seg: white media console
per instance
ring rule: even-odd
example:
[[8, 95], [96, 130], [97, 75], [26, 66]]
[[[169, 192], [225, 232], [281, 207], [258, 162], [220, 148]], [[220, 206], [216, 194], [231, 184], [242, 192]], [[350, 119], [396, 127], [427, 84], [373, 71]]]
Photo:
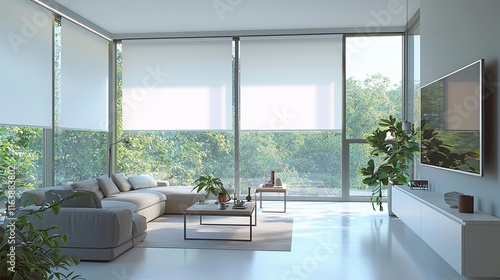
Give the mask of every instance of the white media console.
[[426, 190], [412, 190], [408, 187], [393, 186], [392, 193], [392, 211], [398, 217], [425, 242], [457, 271], [462, 275], [470, 277], [500, 277], [500, 219], [489, 214], [477, 210], [473, 213], [461, 213], [456, 209], [451, 208], [446, 203], [442, 194]]

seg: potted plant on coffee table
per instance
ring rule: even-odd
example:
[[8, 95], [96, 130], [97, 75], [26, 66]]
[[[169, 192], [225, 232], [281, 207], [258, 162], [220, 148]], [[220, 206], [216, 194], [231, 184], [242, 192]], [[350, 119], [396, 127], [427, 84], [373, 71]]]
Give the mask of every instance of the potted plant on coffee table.
[[212, 174], [208, 174], [206, 175], [201, 175], [198, 179], [194, 181], [195, 187], [191, 190], [196, 190], [198, 193], [205, 190], [205, 199], [209, 198], [210, 194], [212, 194], [218, 198], [216, 202], [220, 201], [225, 202], [231, 199], [230, 198], [227, 191], [224, 187], [222, 182], [220, 178], [216, 177]]
[[[371, 133], [366, 139], [373, 149], [370, 154], [379, 160], [370, 159], [367, 163], [366, 167], [361, 168], [360, 171], [364, 178], [363, 183], [373, 188], [370, 200], [375, 211], [375, 205], [377, 205], [380, 211], [383, 211], [382, 200], [383, 195], [382, 193], [384, 188], [389, 186], [389, 184], [396, 185], [407, 184], [410, 180], [410, 166], [414, 161], [414, 157], [419, 151], [419, 145], [417, 141], [417, 132], [413, 126], [408, 130], [404, 130], [402, 122], [391, 116], [386, 119], [380, 119], [378, 128]], [[391, 209], [389, 205], [389, 215]]]

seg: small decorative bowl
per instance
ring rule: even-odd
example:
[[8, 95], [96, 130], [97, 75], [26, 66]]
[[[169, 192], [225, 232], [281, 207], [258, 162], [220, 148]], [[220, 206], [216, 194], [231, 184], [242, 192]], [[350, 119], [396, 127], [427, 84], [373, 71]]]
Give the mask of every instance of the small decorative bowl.
[[241, 200], [236, 200], [234, 203], [235, 206], [240, 206], [238, 207], [243, 206], [245, 205], [245, 201]]

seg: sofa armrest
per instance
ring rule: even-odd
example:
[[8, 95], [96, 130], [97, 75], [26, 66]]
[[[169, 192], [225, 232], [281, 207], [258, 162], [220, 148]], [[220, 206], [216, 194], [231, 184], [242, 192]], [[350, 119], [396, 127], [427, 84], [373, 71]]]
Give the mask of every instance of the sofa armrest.
[[163, 180], [157, 180], [156, 183], [157, 181], [157, 186], [169, 186], [169, 181]]
[[[31, 215], [30, 219], [35, 227], [44, 227], [53, 225], [57, 225], [60, 229], [57, 233], [68, 234], [68, 243], [64, 247], [102, 248], [110, 248], [115, 247], [131, 239], [132, 237], [132, 213], [130, 210], [121, 208], [85, 208], [61, 207], [60, 212], [56, 215], [49, 210], [42, 213], [43, 220]], [[39, 207], [31, 206], [26, 209], [35, 209]]]

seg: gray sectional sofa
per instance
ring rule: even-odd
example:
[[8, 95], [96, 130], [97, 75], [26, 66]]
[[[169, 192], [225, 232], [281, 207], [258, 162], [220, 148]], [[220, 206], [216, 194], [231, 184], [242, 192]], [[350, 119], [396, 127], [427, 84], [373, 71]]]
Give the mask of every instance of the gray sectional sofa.
[[146, 175], [138, 175], [127, 177], [123, 174], [113, 174], [110, 178], [105, 175], [100, 177], [71, 184], [38, 189], [24, 192], [21, 197], [21, 202], [30, 201], [34, 204], [26, 207], [31, 208], [42, 205], [47, 202], [58, 201], [76, 191], [88, 194], [63, 201], [58, 215], [54, 215], [51, 211], [44, 211], [42, 220], [34, 218], [33, 223], [37, 226], [58, 225], [63, 233], [68, 234], [68, 243], [61, 246], [61, 253], [78, 257], [82, 260], [93, 260], [108, 261], [114, 259], [146, 238], [147, 223], [164, 214], [180, 214], [198, 200], [205, 198], [205, 193], [192, 192], [192, 186], [169, 186], [168, 182], [162, 181], [156, 181]]

